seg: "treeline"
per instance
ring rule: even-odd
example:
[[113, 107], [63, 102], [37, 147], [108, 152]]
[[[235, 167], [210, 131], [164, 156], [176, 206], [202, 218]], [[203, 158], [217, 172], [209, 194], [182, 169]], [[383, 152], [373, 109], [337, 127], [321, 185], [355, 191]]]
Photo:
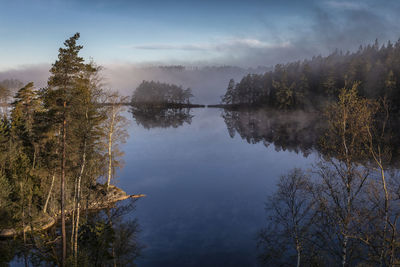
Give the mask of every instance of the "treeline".
[[262, 75], [254, 74], [247, 75], [239, 82], [230, 81], [226, 92], [222, 99], [222, 104], [241, 106], [269, 106], [284, 109], [301, 108], [305, 107], [320, 108], [328, 101], [335, 100], [339, 93], [338, 88], [351, 86], [355, 82], [360, 82], [358, 90], [361, 96], [371, 99], [385, 98], [390, 100], [392, 109], [398, 111], [400, 107], [400, 85], [397, 80], [400, 75], [400, 40], [393, 44], [389, 42], [380, 46], [377, 40], [373, 45], [361, 46], [357, 52], [352, 53], [348, 52], [336, 51], [326, 57], [318, 56], [314, 57], [310, 60], [299, 61], [286, 64], [277, 64], [273, 71], [266, 72]]
[[3, 103], [8, 103], [9, 99], [13, 97], [19, 88], [23, 87], [23, 83], [21, 81], [14, 79], [6, 79], [1, 81], [0, 82], [0, 104]]
[[190, 88], [184, 89], [180, 86], [172, 84], [163, 83], [152, 81], [143, 81], [136, 89], [133, 94], [131, 100], [131, 105], [156, 105], [160, 106], [167, 105], [190, 104], [190, 100], [193, 96], [192, 92]]
[[[120, 98], [117, 94], [108, 92], [102, 89], [99, 73], [100, 68], [92, 62], [87, 63], [78, 55], [83, 46], [76, 44], [79, 37], [78, 33], [64, 42], [65, 47], [59, 49], [58, 58], [51, 68], [47, 87], [35, 90], [33, 83], [29, 83], [18, 91], [11, 106], [10, 114], [4, 113], [0, 121], [0, 230], [10, 228], [23, 234], [25, 244], [27, 226], [46, 224], [48, 218], [57, 218], [60, 213], [61, 221], [61, 243], [59, 238], [51, 242], [58, 244], [60, 255], [59, 264], [63, 266], [78, 265], [78, 236], [81, 232], [81, 225], [84, 220], [81, 215], [81, 207], [88, 207], [94, 199], [93, 195], [98, 196], [100, 190], [106, 194], [111, 188], [110, 181], [115, 174], [116, 168], [120, 166], [118, 144], [126, 139], [125, 120], [120, 114], [121, 109]], [[65, 228], [67, 212], [70, 217], [71, 227]], [[97, 182], [100, 177], [105, 181], [105, 185], [98, 187]]]
[[296, 169], [281, 177], [277, 186], [276, 192], [271, 195], [266, 205], [267, 225], [260, 233], [259, 240], [261, 261], [268, 266], [397, 266], [400, 262], [400, 230], [397, 222], [400, 217], [398, 171], [390, 167], [391, 157], [391, 135], [387, 128], [389, 117], [388, 103], [361, 97], [357, 92], [357, 82], [350, 88], [340, 90], [338, 101], [329, 104], [324, 117], [328, 126], [320, 140], [320, 145], [324, 152], [319, 162], [308, 172]]

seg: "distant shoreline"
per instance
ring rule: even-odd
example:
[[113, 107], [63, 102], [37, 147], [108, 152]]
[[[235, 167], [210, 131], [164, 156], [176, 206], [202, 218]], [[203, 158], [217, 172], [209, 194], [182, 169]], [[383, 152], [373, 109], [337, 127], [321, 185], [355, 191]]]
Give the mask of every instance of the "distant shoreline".
[[[207, 105], [201, 104], [178, 104], [180, 103], [172, 104], [166, 103], [166, 104], [146, 103], [137, 103], [133, 104], [129, 102], [124, 102], [120, 103], [116, 103], [116, 104], [128, 106], [141, 107], [145, 107], [164, 108], [203, 108], [207, 107]], [[105, 106], [112, 105], [113, 105], [113, 103], [102, 103], [102, 105], [107, 105]]]

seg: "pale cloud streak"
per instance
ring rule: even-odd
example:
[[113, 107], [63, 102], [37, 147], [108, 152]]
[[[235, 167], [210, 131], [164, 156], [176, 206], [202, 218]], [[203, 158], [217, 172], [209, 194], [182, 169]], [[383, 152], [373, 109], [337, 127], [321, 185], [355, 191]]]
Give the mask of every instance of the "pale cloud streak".
[[223, 41], [211, 43], [202, 43], [180, 44], [169, 44], [165, 43], [149, 44], [132, 45], [126, 46], [120, 46], [127, 49], [146, 50], [167, 50], [190, 51], [221, 51], [239, 49], [250, 49], [248, 48], [259, 49], [284, 48], [291, 46], [290, 42], [277, 43], [271, 43], [262, 41], [257, 39], [247, 38], [242, 39], [236, 38], [231, 38]]
[[367, 5], [364, 3], [359, 2], [341, 1], [327, 1], [326, 4], [329, 7], [340, 9], [351, 10], [363, 10], [367, 8]]

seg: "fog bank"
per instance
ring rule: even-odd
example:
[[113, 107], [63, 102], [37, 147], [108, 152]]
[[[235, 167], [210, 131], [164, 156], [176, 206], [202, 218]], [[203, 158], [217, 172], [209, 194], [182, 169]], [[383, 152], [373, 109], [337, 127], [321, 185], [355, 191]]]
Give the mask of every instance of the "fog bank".
[[[164, 82], [179, 85], [185, 88], [191, 88], [195, 97], [191, 102], [205, 104], [214, 104], [220, 102], [220, 96], [224, 94], [229, 81], [232, 78], [238, 81], [245, 75], [249, 73], [263, 73], [271, 69], [267, 67], [250, 68], [248, 69], [238, 67], [226, 66], [194, 67], [170, 66], [164, 66], [142, 67], [132, 64], [110, 64], [103, 67], [102, 72], [104, 87], [119, 91], [122, 95], [131, 95], [134, 90], [143, 80]], [[34, 82], [36, 87], [39, 88], [46, 86], [47, 81], [49, 74], [50, 65], [45, 64], [25, 66], [15, 69], [8, 70], [0, 72], [0, 80], [7, 79], [17, 79], [25, 83]]]

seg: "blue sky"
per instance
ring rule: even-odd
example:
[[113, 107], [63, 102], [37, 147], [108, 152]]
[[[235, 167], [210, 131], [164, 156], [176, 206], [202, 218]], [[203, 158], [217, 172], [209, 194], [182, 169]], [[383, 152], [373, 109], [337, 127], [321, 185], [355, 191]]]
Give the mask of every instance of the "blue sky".
[[0, 0], [0, 70], [4, 70], [29, 65], [54, 62], [59, 48], [64, 40], [76, 32], [81, 32], [81, 44], [85, 45], [82, 54], [86, 58], [91, 57], [100, 64], [125, 63], [158, 64], [186, 64], [199, 65], [206, 64], [250, 66], [268, 65], [300, 59], [321, 53], [325, 54], [337, 48], [345, 50], [354, 49], [360, 45], [371, 42], [376, 38], [382, 41], [392, 40], [396, 41], [400, 36], [400, 20], [397, 15], [400, 11], [399, 1], [330, 1], [326, 0], [314, 1], [271, 1], [267, 0], [231, 1], [188, 0], [184, 1], [150, 0], [145, 1], [125, 0], [108, 1], [104, 0], [35, 0], [30, 1], [14, 0]]

